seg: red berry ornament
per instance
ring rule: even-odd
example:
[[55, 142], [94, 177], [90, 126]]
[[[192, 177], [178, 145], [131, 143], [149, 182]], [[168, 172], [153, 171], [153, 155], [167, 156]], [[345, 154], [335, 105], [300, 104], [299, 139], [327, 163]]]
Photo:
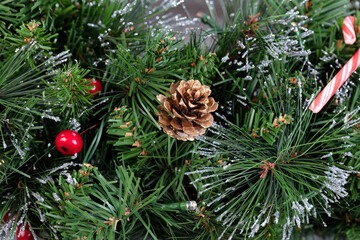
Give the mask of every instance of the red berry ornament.
[[5, 222], [8, 222], [8, 220], [10, 216], [11, 210], [9, 210], [5, 215], [3, 218], [4, 223]]
[[100, 81], [94, 78], [86, 78], [86, 80], [90, 82], [89, 86], [92, 86], [92, 89], [90, 90], [88, 90], [90, 94], [94, 94], [93, 97], [95, 97], [100, 93], [101, 93], [103, 89], [102, 85]]
[[32, 240], [34, 239], [32, 234], [31, 232], [28, 223], [27, 225], [26, 223], [25, 228], [22, 232], [21, 229], [22, 225], [19, 225], [16, 233], [16, 239], [19, 240]]
[[[11, 208], [5, 215], [3, 218], [3, 220], [5, 223], [8, 222], [9, 218], [10, 218], [11, 210]], [[12, 215], [13, 218], [17, 216], [17, 211], [13, 217]]]
[[75, 154], [80, 152], [82, 148], [83, 144], [83, 141], [80, 135], [76, 132], [72, 130], [64, 130], [58, 134], [55, 140], [55, 144], [58, 151], [65, 155], [69, 156], [73, 156]]

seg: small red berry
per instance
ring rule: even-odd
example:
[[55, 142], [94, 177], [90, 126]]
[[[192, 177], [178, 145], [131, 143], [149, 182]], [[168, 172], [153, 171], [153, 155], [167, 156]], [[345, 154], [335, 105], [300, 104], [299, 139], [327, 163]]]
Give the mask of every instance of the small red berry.
[[32, 234], [31, 232], [28, 223], [27, 225], [26, 223], [25, 228], [22, 232], [21, 229], [22, 225], [19, 225], [17, 229], [16, 235], [16, 239], [19, 240], [32, 240], [34, 239]]
[[86, 80], [90, 82], [89, 86], [92, 86], [92, 89], [87, 91], [91, 94], [95, 94], [92, 96], [95, 97], [100, 93], [101, 93], [103, 89], [102, 85], [100, 81], [94, 78], [86, 78]]
[[[5, 222], [9, 222], [8, 221], [10, 217], [11, 211], [11, 208], [5, 215], [3, 218], [4, 223]], [[17, 216], [17, 212], [16, 211], [15, 215], [12, 216], [13, 218]]]
[[10, 216], [11, 210], [9, 210], [5, 215], [3, 218], [4, 223], [5, 222], [8, 222], [8, 220]]
[[65, 155], [69, 156], [73, 156], [75, 154], [80, 152], [82, 148], [83, 144], [83, 141], [80, 135], [76, 132], [72, 130], [64, 130], [58, 134], [55, 140], [55, 144], [58, 151]]

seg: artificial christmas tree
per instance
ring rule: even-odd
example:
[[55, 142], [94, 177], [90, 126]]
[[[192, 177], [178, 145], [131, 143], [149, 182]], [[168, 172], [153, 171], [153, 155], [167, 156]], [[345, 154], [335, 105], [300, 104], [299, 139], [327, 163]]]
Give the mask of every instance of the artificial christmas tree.
[[[342, 0], [311, 1], [243, 0], [218, 1], [220, 9], [208, 0], [209, 14], [199, 14], [200, 20], [173, 14], [172, 7], [183, 7], [187, 16], [186, 2], [170, 0], [118, 0], [54, 0], [9, 0], [0, 2], [0, 218], [5, 220], [0, 227], [0, 239], [16, 239], [22, 227], [35, 239], [298, 239], [326, 233], [345, 239], [359, 239], [360, 229], [360, 163], [360, 86], [357, 64], [346, 65], [360, 46], [358, 34], [360, 14], [358, 1]], [[342, 86], [319, 94], [338, 72], [342, 72]], [[78, 133], [76, 145], [70, 138], [68, 146], [55, 137], [65, 129], [70, 133]], [[189, 31], [198, 20], [210, 26], [204, 31]], [[101, 87], [94, 89], [87, 79], [101, 79]], [[353, 32], [351, 46], [342, 32]], [[311, 107], [318, 94], [321, 101]], [[188, 42], [182, 40], [187, 34]]]

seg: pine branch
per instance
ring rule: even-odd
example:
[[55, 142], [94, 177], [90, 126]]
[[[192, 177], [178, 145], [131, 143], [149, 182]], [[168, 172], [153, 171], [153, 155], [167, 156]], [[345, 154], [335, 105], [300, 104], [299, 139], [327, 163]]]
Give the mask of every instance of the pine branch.
[[[341, 178], [347, 179], [353, 168], [347, 168], [338, 164], [341, 156], [346, 156], [349, 148], [345, 146], [340, 146], [345, 139], [356, 137], [351, 127], [341, 123], [341, 111], [325, 121], [314, 121], [309, 110], [303, 110], [303, 101], [301, 97], [302, 85], [300, 81], [301, 76], [298, 77], [298, 85], [293, 89], [290, 85], [290, 81], [281, 82], [280, 78], [271, 78], [270, 74], [261, 83], [261, 89], [260, 94], [266, 94], [261, 105], [252, 105], [253, 109], [259, 109], [271, 112], [276, 116], [283, 115], [277, 121], [267, 120], [273, 127], [271, 131], [283, 128], [275, 134], [270, 142], [265, 142], [266, 138], [254, 134], [250, 135], [248, 125], [256, 127], [261, 118], [260, 114], [255, 115], [249, 112], [248, 123], [238, 126], [224, 119], [226, 126], [217, 126], [211, 131], [215, 134], [200, 139], [205, 145], [196, 149], [208, 159], [220, 159], [221, 166], [217, 166], [218, 162], [213, 161], [213, 165], [209, 169], [203, 168], [186, 173], [195, 175], [193, 183], [206, 204], [215, 212], [220, 211], [218, 219], [227, 227], [222, 233], [231, 237], [238, 228], [247, 237], [255, 236], [256, 232], [273, 222], [285, 228], [283, 236], [289, 236], [293, 225], [301, 226], [300, 220], [306, 216], [310, 217], [321, 208], [326, 212], [331, 211], [328, 200], [347, 196], [346, 190], [342, 184], [341, 193], [331, 187], [331, 182]], [[285, 118], [284, 113], [291, 114], [291, 118]], [[279, 221], [278, 214], [282, 215], [283, 221]], [[280, 72], [275, 67], [273, 72]], [[234, 230], [228, 230], [233, 225]], [[294, 91], [287, 91], [290, 87]], [[328, 195], [325, 197], [325, 188]], [[263, 136], [270, 133], [266, 131]], [[212, 194], [206, 199], [207, 194]], [[199, 161], [198, 167], [202, 166]]]
[[53, 110], [56, 114], [67, 112], [70, 107], [71, 111], [72, 116], [79, 116], [81, 111], [82, 111], [91, 105], [92, 96], [87, 92], [93, 87], [89, 86], [89, 82], [85, 80], [85, 76], [87, 75], [89, 71], [85, 69], [81, 69], [78, 64], [70, 64], [62, 69], [57, 71], [53, 81], [49, 81], [45, 82], [47, 85], [49, 90], [47, 92], [46, 97], [52, 102], [54, 106]]
[[[81, 238], [86, 237], [90, 239], [113, 239], [130, 235], [135, 236], [141, 236], [146, 234], [143, 230], [147, 231], [150, 236], [156, 238], [151, 229], [147, 227], [147, 219], [141, 216], [143, 211], [149, 207], [148, 205], [155, 200], [154, 196], [155, 192], [146, 197], [142, 197], [142, 193], [139, 184], [140, 179], [135, 178], [133, 173], [129, 172], [122, 167], [117, 167], [116, 174], [118, 181], [110, 181], [105, 179], [96, 168], [86, 164], [86, 167], [78, 172], [74, 172], [73, 176], [76, 180], [76, 185], [69, 184], [60, 177], [59, 182], [61, 189], [49, 182], [52, 191], [56, 193], [58, 203], [54, 202], [53, 197], [56, 196], [49, 193], [44, 203], [40, 203], [42, 209], [48, 212], [48, 216], [53, 218], [53, 223], [56, 229], [60, 230], [64, 239], [72, 238], [75, 236]], [[142, 224], [144, 228], [139, 228]]]

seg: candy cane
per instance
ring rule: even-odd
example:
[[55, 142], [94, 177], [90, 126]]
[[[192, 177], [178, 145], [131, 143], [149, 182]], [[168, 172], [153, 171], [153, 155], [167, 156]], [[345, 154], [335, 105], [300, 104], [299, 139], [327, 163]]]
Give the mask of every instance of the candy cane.
[[353, 16], [349, 16], [345, 18], [343, 22], [343, 32], [344, 40], [346, 44], [351, 45], [355, 43], [356, 39], [355, 31], [354, 27], [355, 19]]
[[[309, 108], [309, 109], [315, 113], [318, 113], [322, 109], [335, 93], [342, 85], [360, 65], [360, 48], [354, 55], [326, 86], [316, 98], [312, 103]], [[344, 39], [346, 44], [353, 44], [356, 40], [356, 36], [355, 32], [354, 27], [355, 18], [353, 16], [349, 16], [344, 19], [343, 24], [343, 33]]]

